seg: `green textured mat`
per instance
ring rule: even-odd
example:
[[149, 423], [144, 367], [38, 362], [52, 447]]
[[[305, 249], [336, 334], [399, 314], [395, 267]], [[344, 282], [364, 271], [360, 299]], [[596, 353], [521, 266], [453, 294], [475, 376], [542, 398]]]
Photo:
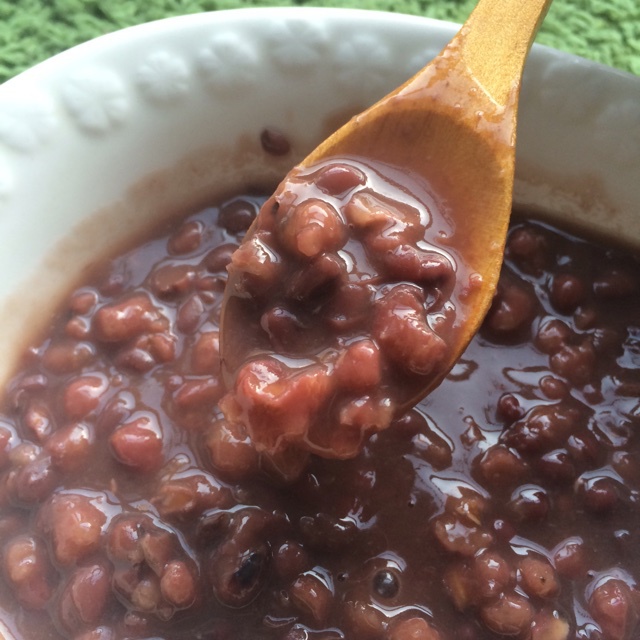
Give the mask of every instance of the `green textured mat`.
[[[474, 0], [202, 0], [42, 0], [0, 0], [0, 82], [52, 55], [83, 41], [120, 28], [170, 16], [213, 10], [255, 6], [333, 6], [394, 11], [462, 22], [474, 6]], [[640, 75], [640, 0], [555, 0], [538, 37], [539, 42], [617, 67]]]

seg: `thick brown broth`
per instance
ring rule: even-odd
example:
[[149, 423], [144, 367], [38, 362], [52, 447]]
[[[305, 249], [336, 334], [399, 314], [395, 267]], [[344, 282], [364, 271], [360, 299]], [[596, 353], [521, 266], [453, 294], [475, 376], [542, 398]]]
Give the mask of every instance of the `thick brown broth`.
[[592, 244], [543, 224], [516, 218], [511, 230], [498, 295], [481, 331], [441, 387], [385, 431], [373, 435], [357, 457], [340, 461], [296, 455], [265, 456], [257, 451], [242, 428], [224, 421], [217, 404], [225, 391], [219, 376], [218, 323], [228, 260], [264, 198], [242, 196], [190, 217], [108, 264], [68, 298], [46, 336], [31, 348], [7, 389], [0, 416], [0, 600], [6, 624], [24, 639], [115, 640], [119, 638], [325, 640], [494, 640], [505, 637], [539, 640], [631, 640], [637, 636], [640, 522], [640, 408], [640, 266], [633, 256]]

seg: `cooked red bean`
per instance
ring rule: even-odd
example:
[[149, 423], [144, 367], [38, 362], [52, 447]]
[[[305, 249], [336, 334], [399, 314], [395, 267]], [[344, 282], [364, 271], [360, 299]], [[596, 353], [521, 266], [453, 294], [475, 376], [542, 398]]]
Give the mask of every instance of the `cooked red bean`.
[[281, 131], [273, 127], [268, 127], [263, 129], [260, 135], [261, 144], [264, 150], [268, 153], [275, 156], [280, 156], [288, 154], [291, 148], [290, 142], [286, 135]]
[[98, 310], [93, 319], [93, 328], [98, 340], [106, 342], [125, 342], [146, 333], [154, 333], [164, 330], [168, 322], [159, 309], [154, 306], [148, 295], [139, 294], [120, 302], [105, 306]]
[[534, 295], [520, 284], [507, 281], [499, 285], [491, 308], [488, 313], [485, 326], [494, 334], [508, 334], [524, 330], [528, 327], [535, 313], [535, 306], [536, 300]]
[[53, 465], [63, 473], [69, 473], [80, 469], [85, 463], [95, 442], [92, 428], [87, 424], [78, 422], [58, 430], [49, 437], [45, 445], [47, 451], [51, 457]]
[[423, 309], [424, 301], [420, 299], [422, 294], [417, 288], [404, 285], [398, 285], [382, 296], [375, 308], [373, 333], [384, 355], [402, 370], [419, 375], [428, 375], [440, 366], [446, 354], [446, 344], [428, 325]]
[[601, 629], [606, 640], [630, 640], [638, 622], [639, 612], [637, 593], [633, 593], [631, 588], [624, 581], [617, 579], [609, 579], [598, 585], [593, 591], [589, 600], [589, 609], [592, 616]]
[[522, 586], [526, 593], [534, 597], [545, 599], [552, 598], [558, 593], [560, 586], [554, 570], [550, 563], [546, 560], [532, 556], [528, 556], [520, 562], [519, 571]]
[[423, 618], [409, 618], [400, 621], [392, 625], [391, 631], [389, 636], [389, 640], [441, 640], [441, 636], [436, 629]]
[[223, 478], [230, 479], [238, 479], [256, 472], [259, 458], [254, 445], [249, 438], [243, 426], [238, 423], [230, 423], [225, 420], [218, 420], [210, 426], [205, 434], [204, 443], [211, 462], [216, 471], [220, 473]]
[[152, 291], [157, 295], [164, 298], [183, 295], [192, 289], [196, 274], [194, 268], [189, 265], [171, 264], [167, 264], [159, 267], [152, 272], [149, 279], [149, 285]]
[[562, 575], [575, 580], [585, 575], [588, 570], [589, 563], [588, 553], [585, 548], [584, 541], [578, 537], [573, 537], [563, 541], [555, 548], [553, 557], [556, 570]]
[[207, 474], [190, 474], [184, 477], [172, 478], [163, 481], [153, 501], [161, 516], [166, 519], [185, 518], [194, 518], [209, 509], [227, 506], [231, 503], [231, 498], [228, 490], [220, 485], [217, 479]]
[[163, 597], [169, 602], [179, 608], [187, 608], [195, 601], [197, 594], [197, 586], [192, 572], [184, 562], [175, 560], [168, 564], [165, 568], [160, 581], [160, 589]]
[[202, 241], [202, 236], [204, 232], [204, 225], [199, 221], [188, 221], [181, 225], [168, 239], [167, 246], [169, 253], [174, 254], [188, 254], [198, 249]]
[[146, 414], [135, 418], [117, 428], [110, 436], [109, 442], [115, 458], [124, 465], [144, 472], [158, 468], [163, 461], [163, 443], [159, 425], [156, 418], [151, 414]]
[[305, 617], [310, 617], [313, 622], [319, 625], [325, 623], [333, 600], [333, 594], [331, 588], [318, 576], [311, 573], [305, 573], [296, 579], [292, 584], [289, 590], [291, 600], [294, 604]]
[[53, 577], [53, 570], [44, 544], [36, 538], [26, 535], [22, 535], [12, 539], [5, 544], [2, 551], [4, 575], [15, 596], [21, 605], [29, 609], [40, 609], [46, 606], [53, 594], [55, 583]]
[[100, 400], [108, 388], [108, 382], [104, 375], [86, 375], [76, 379], [68, 385], [64, 391], [64, 408], [67, 417], [72, 420], [81, 420], [91, 413], [99, 406]]
[[88, 556], [100, 548], [103, 527], [106, 523], [107, 517], [103, 510], [90, 497], [81, 494], [65, 493], [58, 493], [53, 496], [43, 508], [42, 519], [42, 528], [47, 533], [51, 533], [54, 554], [56, 561], [62, 565], [71, 565]]
[[[419, 207], [402, 208], [389, 193], [377, 197], [358, 168], [343, 164], [320, 168], [311, 199], [326, 198], [341, 218], [355, 225], [339, 252], [298, 258], [305, 267], [289, 278], [281, 255], [270, 254], [278, 217], [287, 207], [285, 188], [271, 228], [259, 231], [259, 244], [236, 260], [257, 259], [241, 284], [261, 308], [256, 317], [288, 354], [277, 361], [266, 343], [246, 342], [256, 368], [246, 373], [255, 404], [230, 403], [235, 411], [268, 411], [282, 444], [268, 452], [243, 424], [225, 419], [220, 409], [222, 378], [219, 324], [227, 264], [263, 200], [244, 195], [197, 214], [102, 268], [64, 304], [49, 334], [29, 349], [0, 406], [0, 608], [21, 640], [37, 640], [50, 635], [71, 640], [202, 637], [207, 640], [499, 640], [635, 640], [639, 632], [638, 496], [640, 492], [638, 317], [638, 262], [532, 223], [517, 224], [508, 239], [500, 314], [487, 322], [449, 377], [416, 408], [396, 418], [389, 384], [412, 386], [403, 371], [421, 358], [419, 350], [388, 342], [401, 355], [392, 360], [372, 331], [385, 296], [399, 289], [418, 326], [445, 337], [454, 318], [446, 312], [454, 274], [440, 248], [422, 244]], [[306, 437], [310, 449], [344, 460], [329, 460], [296, 449]], [[316, 246], [334, 246], [340, 236], [331, 233]], [[310, 371], [297, 358], [311, 348]], [[308, 418], [320, 406], [323, 425]], [[381, 271], [389, 278], [382, 284], [370, 278]]]
[[584, 299], [586, 294], [586, 289], [582, 280], [577, 276], [570, 274], [559, 274], [553, 277], [550, 287], [550, 299], [555, 308], [564, 313], [568, 313], [573, 312]]
[[58, 617], [62, 625], [69, 631], [74, 631], [83, 627], [96, 624], [101, 620], [110, 595], [110, 572], [100, 564], [95, 564], [77, 568], [66, 585], [64, 586], [58, 602]]
[[532, 606], [527, 599], [515, 593], [507, 593], [499, 597], [495, 602], [485, 605], [481, 609], [480, 614], [483, 621], [490, 630], [501, 636], [518, 636], [526, 633], [530, 628], [533, 617], [533, 610]]

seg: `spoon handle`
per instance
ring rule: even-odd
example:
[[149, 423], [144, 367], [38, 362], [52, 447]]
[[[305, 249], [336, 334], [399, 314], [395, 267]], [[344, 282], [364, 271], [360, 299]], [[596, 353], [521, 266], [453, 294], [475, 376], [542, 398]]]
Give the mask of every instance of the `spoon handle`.
[[460, 32], [450, 43], [451, 53], [459, 59], [466, 67], [468, 72], [487, 93], [497, 105], [507, 106], [512, 99], [514, 91], [519, 83], [525, 59], [552, 0], [480, 0]]

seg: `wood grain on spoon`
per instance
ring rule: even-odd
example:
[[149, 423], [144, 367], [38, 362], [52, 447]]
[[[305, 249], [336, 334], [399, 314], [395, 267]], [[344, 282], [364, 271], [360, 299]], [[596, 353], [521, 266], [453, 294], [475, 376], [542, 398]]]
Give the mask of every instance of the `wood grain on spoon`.
[[[511, 208], [515, 155], [516, 111], [523, 66], [532, 41], [551, 0], [481, 0], [467, 22], [443, 52], [413, 78], [338, 130], [293, 170], [263, 208], [231, 262], [222, 322], [222, 359], [230, 391], [221, 404], [228, 419], [244, 423], [256, 446], [275, 454], [294, 447], [334, 457], [354, 456], [366, 436], [383, 428], [443, 379], [474, 335], [490, 305], [498, 279]], [[348, 310], [340, 315], [336, 300]]]

